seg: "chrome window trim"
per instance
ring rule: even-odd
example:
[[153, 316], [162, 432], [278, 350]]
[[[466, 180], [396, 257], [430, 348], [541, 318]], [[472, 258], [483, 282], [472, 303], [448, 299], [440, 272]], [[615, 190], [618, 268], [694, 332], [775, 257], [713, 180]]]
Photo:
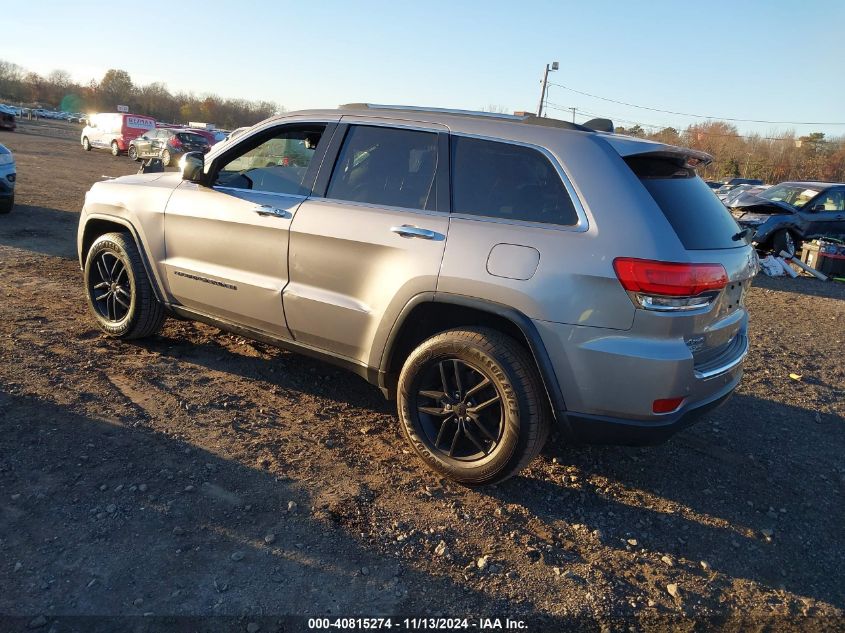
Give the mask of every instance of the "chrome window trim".
[[[589, 230], [589, 221], [581, 199], [574, 187], [568, 174], [556, 157], [546, 147], [526, 142], [461, 132], [450, 132], [451, 136], [508, 144], [525, 147], [539, 152], [549, 160], [562, 182], [573, 204], [578, 220], [574, 225], [567, 225], [511, 219], [479, 215], [463, 212], [452, 212], [452, 217], [469, 220], [490, 222], [571, 232], [585, 232]], [[452, 175], [450, 172], [450, 184], [453, 189]]]
[[266, 191], [258, 189], [246, 189], [233, 187], [215, 186], [211, 188], [216, 191], [224, 192], [231, 191], [235, 192], [256, 193], [263, 195], [304, 200], [308, 198], [309, 196], [298, 194], [290, 194]]
[[409, 120], [405, 119], [394, 119], [379, 117], [374, 114], [370, 115], [364, 114], [344, 114], [338, 123], [354, 126], [389, 127], [393, 128], [424, 132], [434, 134], [450, 132], [449, 127], [441, 123]]
[[361, 207], [382, 210], [390, 212], [407, 212], [438, 217], [449, 217], [447, 212], [406, 207], [392, 206], [339, 199], [314, 196], [309, 196], [306, 201], [322, 202], [326, 202], [343, 206]]

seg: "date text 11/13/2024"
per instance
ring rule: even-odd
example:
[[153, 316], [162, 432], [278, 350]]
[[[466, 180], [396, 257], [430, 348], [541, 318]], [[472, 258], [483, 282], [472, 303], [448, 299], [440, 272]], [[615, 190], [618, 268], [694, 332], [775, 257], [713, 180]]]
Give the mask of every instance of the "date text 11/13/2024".
[[353, 630], [400, 629], [414, 630], [527, 630], [528, 626], [524, 620], [505, 618], [400, 618], [378, 617], [376, 618], [309, 618], [308, 625], [309, 630], [328, 630], [332, 629]]

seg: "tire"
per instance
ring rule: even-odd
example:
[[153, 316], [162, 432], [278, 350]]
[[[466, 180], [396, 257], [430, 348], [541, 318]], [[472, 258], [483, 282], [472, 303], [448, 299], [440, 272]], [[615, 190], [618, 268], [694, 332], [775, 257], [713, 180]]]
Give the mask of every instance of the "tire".
[[120, 155], [120, 150], [118, 145], [116, 141], [112, 141], [111, 146], [111, 154], [116, 157]]
[[172, 159], [172, 157], [169, 151], [169, 150], [164, 149], [166, 150], [163, 150], [161, 156], [162, 164], [166, 167], [170, 166]]
[[82, 146], [85, 151], [91, 151], [92, 147], [88, 138], [89, 137], [83, 137], [82, 142]]
[[107, 233], [97, 238], [87, 253], [84, 269], [85, 288], [88, 305], [100, 328], [111, 337], [123, 339], [136, 339], [151, 336], [159, 331], [165, 318], [163, 307], [156, 298], [142, 262], [140, 253], [133, 239], [127, 233]]
[[128, 156], [131, 160], [135, 161], [139, 161], [140, 160], [138, 156], [137, 149], [134, 145], [130, 145], [128, 149]]
[[0, 214], [9, 214], [14, 206], [14, 194], [8, 199], [4, 201], [0, 201]]
[[470, 485], [482, 485], [500, 482], [516, 474], [540, 452], [548, 436], [550, 425], [548, 406], [536, 367], [528, 352], [512, 338], [494, 329], [469, 327], [445, 331], [426, 340], [411, 353], [405, 362], [399, 377], [397, 407], [403, 433], [417, 454], [429, 468], [459, 483]]
[[797, 250], [797, 241], [791, 232], [785, 229], [777, 232], [772, 239], [772, 246], [776, 256], [779, 256], [781, 251], [785, 251], [789, 254], [794, 256]]

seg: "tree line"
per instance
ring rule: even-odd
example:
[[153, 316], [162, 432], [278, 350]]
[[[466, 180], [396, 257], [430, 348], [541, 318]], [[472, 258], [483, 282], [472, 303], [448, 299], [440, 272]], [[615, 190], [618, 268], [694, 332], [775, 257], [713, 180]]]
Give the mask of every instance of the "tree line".
[[629, 128], [616, 127], [617, 132], [670, 144], [692, 148], [706, 152], [715, 158], [711, 164], [698, 170], [704, 179], [720, 180], [735, 177], [758, 178], [767, 183], [776, 183], [788, 180], [812, 180], [845, 182], [845, 137], [828, 138], [821, 131], [799, 136], [793, 131], [770, 136], [757, 134], [741, 135], [733, 124], [721, 121], [709, 121], [689, 126], [682, 131], [668, 127], [648, 133], [638, 124]]
[[0, 60], [0, 101], [28, 107], [43, 107], [70, 112], [115, 112], [118, 105], [127, 105], [132, 112], [151, 116], [162, 122], [175, 123], [198, 121], [213, 123], [220, 128], [229, 129], [252, 125], [285, 109], [273, 102], [223, 98], [213, 94], [196, 95], [188, 92], [171, 93], [163, 83], [157, 82], [145, 85], [134, 84], [128, 72], [118, 69], [109, 69], [99, 81], [93, 80], [86, 85], [75, 82], [67, 71], [55, 70], [43, 76], [10, 62]]

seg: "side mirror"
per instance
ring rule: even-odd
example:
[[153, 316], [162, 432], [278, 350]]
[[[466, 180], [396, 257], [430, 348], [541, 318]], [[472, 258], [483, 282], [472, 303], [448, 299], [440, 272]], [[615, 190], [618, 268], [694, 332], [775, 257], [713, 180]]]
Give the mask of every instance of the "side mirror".
[[182, 179], [192, 182], [200, 183], [204, 172], [204, 154], [201, 152], [188, 152], [180, 160], [180, 165], [182, 172]]

